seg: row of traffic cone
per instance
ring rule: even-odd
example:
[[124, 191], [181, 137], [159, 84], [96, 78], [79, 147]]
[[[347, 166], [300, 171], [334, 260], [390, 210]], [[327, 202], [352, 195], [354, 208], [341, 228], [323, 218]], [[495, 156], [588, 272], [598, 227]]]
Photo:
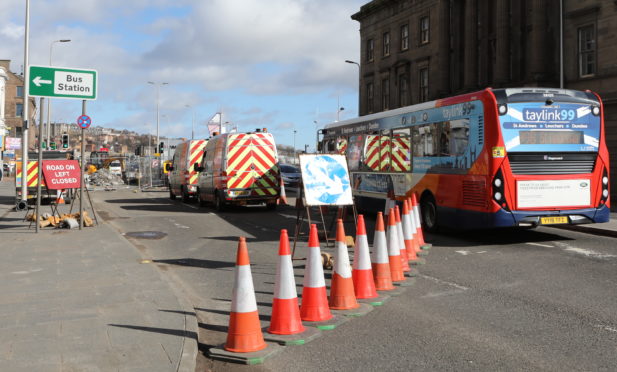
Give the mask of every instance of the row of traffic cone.
[[[359, 308], [358, 299], [378, 298], [377, 290], [388, 291], [395, 289], [393, 283], [406, 281], [404, 272], [409, 270], [409, 263], [418, 259], [416, 250], [425, 245], [420, 228], [410, 207], [414, 207], [413, 199], [404, 201], [402, 219], [398, 206], [389, 209], [387, 234], [382, 213], [378, 213], [375, 231], [373, 256], [371, 260], [363, 215], [359, 215], [356, 228], [357, 233], [354, 249], [354, 264], [350, 265], [342, 219], [337, 219], [337, 228], [333, 271], [329, 299], [327, 295], [316, 224], [310, 226], [307, 261], [303, 283], [302, 302], [299, 307], [287, 230], [281, 230], [279, 248], [279, 260], [277, 268], [271, 322], [267, 332], [278, 335], [293, 335], [306, 331], [301, 321], [318, 322], [328, 321], [333, 317], [331, 309], [346, 310]], [[240, 238], [238, 245], [231, 313], [225, 350], [240, 353], [254, 352], [267, 348], [260, 326], [245, 238]]]

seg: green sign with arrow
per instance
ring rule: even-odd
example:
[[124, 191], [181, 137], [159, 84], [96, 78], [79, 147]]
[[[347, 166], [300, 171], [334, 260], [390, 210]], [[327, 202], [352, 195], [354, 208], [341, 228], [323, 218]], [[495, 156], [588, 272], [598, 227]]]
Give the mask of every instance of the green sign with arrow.
[[97, 72], [94, 70], [89, 70], [65, 68], [37, 66], [29, 66], [29, 95], [57, 98], [65, 98], [85, 100], [95, 100], [97, 92]]

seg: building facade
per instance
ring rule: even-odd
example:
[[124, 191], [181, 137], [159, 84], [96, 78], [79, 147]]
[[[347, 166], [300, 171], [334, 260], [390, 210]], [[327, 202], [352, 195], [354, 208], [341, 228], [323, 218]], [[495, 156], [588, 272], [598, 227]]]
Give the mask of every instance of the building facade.
[[[359, 113], [364, 115], [491, 87], [495, 88], [528, 86], [559, 87], [562, 81], [564, 88], [596, 91], [603, 100], [605, 112], [606, 140], [611, 156], [611, 175], [617, 171], [617, 1], [599, 0], [373, 0], [350, 17], [360, 23], [361, 43]], [[561, 21], [563, 24], [563, 76], [560, 61]], [[564, 10], [560, 15], [560, 4]]]
[[[0, 65], [4, 70], [7, 76], [4, 94], [4, 123], [7, 129], [7, 136], [22, 138], [24, 103], [24, 83], [23, 76], [11, 72], [10, 67], [10, 60], [0, 60]], [[36, 145], [35, 141], [37, 129], [35, 125], [36, 107], [34, 98], [30, 98], [29, 114], [30, 118], [29, 135], [29, 147], [33, 149]]]

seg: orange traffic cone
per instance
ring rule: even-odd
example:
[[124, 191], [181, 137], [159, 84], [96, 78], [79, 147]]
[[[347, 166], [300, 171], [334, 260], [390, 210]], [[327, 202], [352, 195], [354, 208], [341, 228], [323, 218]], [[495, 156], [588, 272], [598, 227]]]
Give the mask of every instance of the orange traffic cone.
[[65, 201], [63, 197], [63, 190], [59, 190], [58, 189], [57, 194], [56, 204], [65, 204]]
[[329, 302], [330, 309], [343, 310], [353, 309], [359, 307], [355, 295], [351, 268], [347, 248], [344, 228], [342, 220], [338, 218], [335, 244], [334, 265], [332, 275]]
[[281, 177], [280, 184], [280, 194], [278, 199], [277, 202], [280, 205], [288, 205], [288, 204], [286, 196], [285, 188], [283, 179]]
[[404, 281], [405, 279], [402, 268], [400, 253], [400, 249], [398, 241], [398, 232], [396, 226], [396, 219], [395, 214], [393, 209], [391, 208], [388, 216], [387, 241], [389, 261], [391, 276], [393, 282], [397, 282]]
[[414, 239], [414, 230], [413, 220], [409, 212], [409, 199], [404, 199], [403, 209], [402, 224], [405, 244], [405, 248], [409, 262], [414, 262], [418, 261], [416, 250], [416, 246], [419, 250], [418, 242]]
[[280, 234], [279, 253], [279, 262], [277, 268], [273, 303], [271, 321], [268, 333], [283, 335], [289, 335], [303, 332], [305, 329], [301, 322], [295, 282], [290, 250], [287, 230], [283, 229]]
[[231, 310], [228, 333], [224, 349], [228, 351], [241, 353], [252, 352], [264, 349], [266, 346], [261, 329], [254, 291], [247, 245], [244, 237], [240, 237], [238, 245], [235, 272], [235, 279], [232, 297]]
[[416, 225], [416, 229], [417, 237], [419, 245], [422, 249], [427, 249], [431, 247], [431, 245], [425, 242], [421, 225], [420, 213], [420, 209], [415, 192], [412, 195], [412, 202], [415, 219]]
[[376, 291], [372, 268], [366, 231], [363, 215], [359, 213], [357, 223], [353, 265], [352, 276], [356, 299], [360, 299], [375, 298], [379, 296]]
[[398, 237], [398, 241], [400, 253], [401, 261], [401, 265], [403, 272], [407, 272], [411, 271], [411, 269], [408, 262], [408, 258], [406, 248], [404, 242], [404, 238], [400, 213], [400, 209], [396, 205], [394, 209], [396, 226]]
[[392, 283], [391, 271], [389, 263], [388, 250], [382, 212], [378, 212], [377, 216], [373, 246], [372, 266], [376, 290], [387, 291], [392, 290], [395, 288]]
[[317, 228], [315, 224], [311, 224], [308, 247], [309, 251], [307, 256], [307, 260], [303, 284], [302, 300], [300, 310], [300, 315], [302, 320], [316, 322], [329, 320], [333, 317], [328, 306], [328, 301], [322, 264]]

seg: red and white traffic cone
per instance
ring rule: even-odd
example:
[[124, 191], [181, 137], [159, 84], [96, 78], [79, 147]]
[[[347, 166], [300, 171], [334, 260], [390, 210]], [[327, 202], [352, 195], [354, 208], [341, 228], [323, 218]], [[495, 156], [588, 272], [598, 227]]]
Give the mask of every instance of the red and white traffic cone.
[[405, 281], [405, 277], [403, 272], [398, 239], [398, 231], [396, 225], [396, 219], [394, 210], [391, 207], [388, 217], [387, 240], [388, 252], [391, 277], [393, 282], [398, 282]]
[[357, 299], [361, 299], [374, 298], [378, 297], [375, 286], [368, 243], [364, 219], [362, 214], [358, 215], [356, 234], [352, 275], [355, 294]]
[[270, 325], [268, 329], [268, 333], [283, 335], [290, 335], [304, 332], [305, 329], [301, 322], [293, 267], [289, 245], [289, 237], [286, 229], [282, 229], [280, 234], [279, 253], [279, 260], [277, 268], [273, 303], [271, 321]]
[[421, 223], [420, 212], [420, 207], [417, 200], [415, 192], [412, 195], [412, 202], [415, 219], [416, 226], [416, 230], [418, 242], [421, 249], [429, 249], [431, 246], [431, 244], [427, 244], [424, 239]]
[[65, 201], [63, 197], [63, 190], [59, 190], [58, 189], [57, 194], [56, 204], [65, 204]]
[[418, 243], [414, 240], [414, 234], [415, 230], [413, 227], [413, 221], [412, 217], [409, 212], [409, 200], [405, 199], [404, 202], [403, 207], [402, 224], [404, 237], [405, 247], [407, 253], [407, 257], [410, 262], [417, 262], [418, 260], [416, 249], [416, 245], [419, 249]]
[[377, 215], [373, 245], [372, 266], [376, 290], [387, 291], [395, 289], [393, 285], [389, 261], [388, 248], [382, 212], [378, 212]]
[[286, 196], [285, 187], [283, 179], [281, 179], [280, 182], [280, 193], [279, 197], [277, 201], [277, 204], [282, 205], [288, 205], [288, 202]]
[[232, 298], [230, 319], [227, 338], [224, 349], [228, 351], [242, 353], [252, 352], [264, 349], [267, 346], [264, 340], [260, 324], [253, 284], [247, 245], [244, 237], [240, 237], [238, 245], [235, 272], [234, 271], [235, 278]]
[[407, 252], [404, 241], [404, 238], [402, 224], [399, 207], [396, 205], [394, 209], [396, 225], [398, 236], [398, 240], [401, 260], [401, 264], [403, 272], [408, 272], [412, 270], [409, 266]]
[[343, 223], [342, 219], [338, 219], [335, 244], [334, 265], [332, 275], [329, 302], [330, 309], [341, 310], [347, 310], [360, 307], [355, 296], [351, 267], [349, 260]]
[[307, 321], [316, 322], [329, 320], [333, 317], [328, 306], [328, 300], [322, 264], [317, 228], [315, 224], [311, 224], [309, 237], [307, 261], [304, 275], [303, 284], [302, 300], [300, 310], [300, 316], [303, 321]]

